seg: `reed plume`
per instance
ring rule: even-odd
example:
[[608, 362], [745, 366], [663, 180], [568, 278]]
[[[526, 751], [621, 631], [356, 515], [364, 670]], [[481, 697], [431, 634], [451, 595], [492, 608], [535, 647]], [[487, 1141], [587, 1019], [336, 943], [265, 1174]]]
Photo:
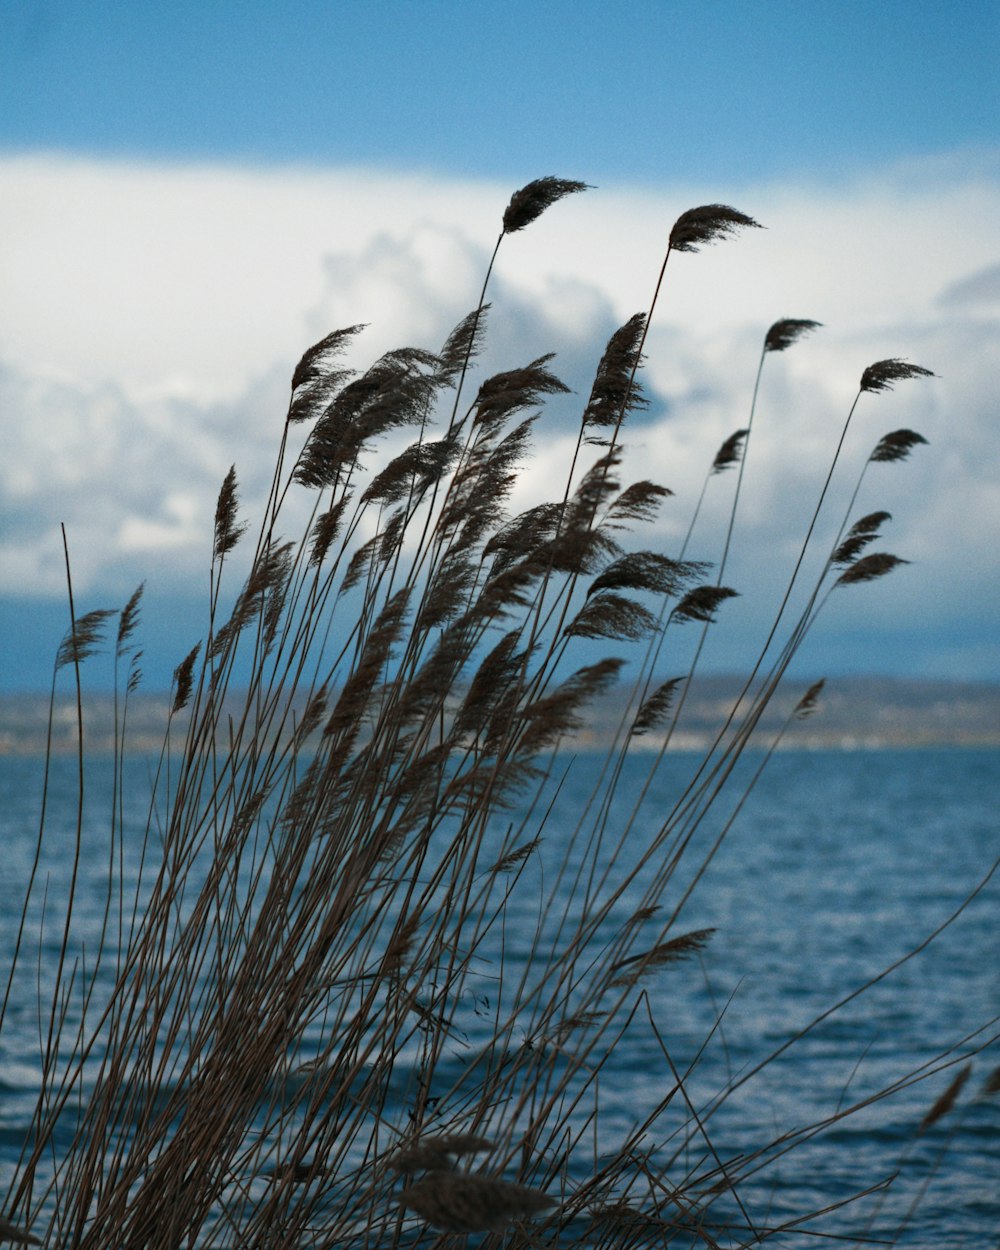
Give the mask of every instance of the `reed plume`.
[[870, 458], [871, 462], [893, 462], [906, 459], [914, 447], [927, 444], [927, 440], [916, 432], [906, 429], [901, 429], [886, 435], [880, 440], [871, 454]]
[[514, 193], [503, 215], [503, 231], [508, 234], [521, 230], [538, 218], [544, 211], [566, 195], [591, 189], [581, 181], [561, 179], [551, 175], [533, 181]]
[[892, 389], [897, 381], [918, 377], [931, 377], [935, 375], [929, 370], [898, 358], [890, 358], [876, 362], [865, 369], [860, 382], [860, 390], [864, 392], [880, 392]]
[[971, 1063], [966, 1063], [956, 1074], [943, 1092], [938, 1096], [921, 1121], [917, 1131], [922, 1133], [951, 1112], [955, 1105], [959, 1095], [971, 1074], [972, 1067]]
[[721, 204], [709, 204], [688, 210], [679, 217], [672, 228], [669, 238], [670, 250], [685, 252], [695, 252], [705, 245], [727, 237], [744, 228], [760, 228], [760, 224], [743, 212]]
[[816, 329], [821, 327], [821, 323], [808, 319], [782, 319], [772, 324], [766, 334], [764, 344], [764, 352], [778, 352], [783, 351]]

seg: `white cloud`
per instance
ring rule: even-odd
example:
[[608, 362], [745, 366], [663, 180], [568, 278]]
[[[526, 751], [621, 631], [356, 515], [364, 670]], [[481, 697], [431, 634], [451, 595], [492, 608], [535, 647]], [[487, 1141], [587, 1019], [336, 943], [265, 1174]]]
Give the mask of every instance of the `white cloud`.
[[942, 291], [938, 302], [943, 306], [968, 307], [1000, 306], [1000, 264], [994, 264], [964, 277], [949, 285]]
[[[0, 355], [5, 454], [0, 470], [5, 519], [0, 584], [3, 593], [61, 594], [60, 520], [69, 523], [78, 585], [127, 590], [154, 565], [159, 576], [203, 580], [215, 490], [233, 460], [249, 505], [267, 489], [292, 367], [304, 347], [335, 326], [370, 321], [357, 349], [358, 362], [402, 342], [433, 347], [475, 303], [511, 187], [349, 170], [253, 169], [100, 163], [41, 155], [0, 159], [0, 283]], [[874, 469], [858, 508], [886, 507], [894, 513], [890, 547], [920, 563], [894, 585], [895, 604], [940, 630], [960, 611], [996, 612], [994, 533], [999, 514], [992, 393], [1000, 362], [994, 293], [1000, 179], [985, 160], [954, 158], [950, 164], [890, 170], [855, 186], [607, 189], [571, 197], [502, 245], [491, 292], [489, 368], [505, 368], [554, 349], [559, 373], [581, 392], [613, 326], [648, 303], [671, 222], [686, 206], [724, 197], [769, 227], [671, 262], [647, 351], [653, 409], [631, 432], [627, 476], [653, 476], [678, 493], [664, 510], [661, 533], [680, 537], [711, 457], [724, 437], [744, 424], [763, 331], [780, 316], [812, 317], [826, 324], [816, 335], [767, 361], [733, 565], [733, 579], [778, 586], [790, 562], [864, 366], [896, 354], [933, 368], [941, 378], [862, 398], [846, 449], [839, 488], [846, 491], [878, 436], [904, 425], [932, 440], [908, 465]], [[572, 449], [567, 426], [582, 400], [558, 404], [518, 503], [550, 495]], [[713, 481], [700, 534], [719, 532], [729, 477]]]

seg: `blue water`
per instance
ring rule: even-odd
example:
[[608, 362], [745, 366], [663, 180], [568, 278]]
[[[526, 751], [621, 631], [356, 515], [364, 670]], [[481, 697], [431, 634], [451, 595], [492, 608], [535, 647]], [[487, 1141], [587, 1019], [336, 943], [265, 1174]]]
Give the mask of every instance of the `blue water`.
[[[712, 926], [717, 933], [695, 961], [646, 981], [672, 1062], [687, 1074], [686, 1094], [702, 1116], [715, 1153], [724, 1162], [776, 1143], [739, 1190], [755, 1229], [775, 1228], [807, 1209], [828, 1208], [897, 1173], [890, 1192], [850, 1204], [816, 1222], [815, 1231], [914, 1247], [954, 1250], [1000, 1246], [1000, 1095], [982, 1095], [983, 1080], [1000, 1064], [1000, 871], [984, 885], [950, 926], [928, 940], [981, 884], [1000, 852], [1000, 754], [993, 751], [782, 752], [771, 761], [683, 909], [679, 931]], [[27, 934], [31, 975], [17, 979], [0, 1036], [0, 1193], [13, 1183], [38, 1091], [38, 987], [45, 989], [58, 948], [58, 927], [33, 923]], [[0, 951], [12, 951], [37, 832], [42, 761], [0, 758]], [[603, 1133], [619, 1141], [660, 1097], [671, 1078], [662, 1049], [639, 1029], [624, 1033], [601, 1084]], [[75, 764], [61, 758], [53, 766], [42, 868], [51, 898], [59, 898], [68, 875], [75, 824]], [[594, 776], [596, 763], [582, 757], [556, 797], [534, 870], [552, 875]], [[78, 935], [94, 950], [100, 935], [108, 870], [106, 850], [88, 849], [77, 904]], [[89, 765], [84, 845], [105, 849], [110, 762], [95, 759]], [[672, 890], [676, 898], [719, 834], [742, 792], [737, 784], [704, 821]], [[690, 774], [694, 757], [673, 757], [650, 791], [642, 820], [667, 810], [678, 779]], [[973, 1069], [954, 1110], [921, 1135], [916, 1129], [929, 1108], [968, 1057]], [[149, 762], [132, 762], [127, 793], [125, 827], [146, 826]], [[529, 892], [523, 911], [507, 915], [505, 958], [516, 961], [539, 922]], [[640, 756], [628, 764], [612, 820], [622, 819], [646, 772]], [[676, 1174], [704, 1172], [704, 1143], [691, 1142], [674, 1164]], [[456, 1040], [454, 1064], [468, 1064], [475, 1037]], [[800, 1232], [774, 1238], [778, 1246], [811, 1245], [814, 1239]], [[760, 1072], [755, 1068], [804, 1029], [806, 1033]], [[863, 985], [899, 960], [897, 969], [852, 998]], [[809, 1126], [834, 1118], [831, 1125], [814, 1137]], [[126, 863], [126, 879], [134, 885], [138, 865]], [[748, 754], [742, 776], [748, 776], [758, 759]], [[839, 1113], [859, 1103], [864, 1109], [841, 1119]]]

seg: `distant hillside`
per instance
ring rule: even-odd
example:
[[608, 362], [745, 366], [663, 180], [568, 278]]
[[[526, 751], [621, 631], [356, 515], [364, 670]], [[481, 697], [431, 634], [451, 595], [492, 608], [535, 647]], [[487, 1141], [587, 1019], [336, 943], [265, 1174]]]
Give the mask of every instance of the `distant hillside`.
[[[938, 746], [1000, 746], [1000, 685], [861, 676], [830, 679], [822, 689], [816, 710], [809, 717], [792, 722], [782, 739], [786, 746], [817, 748], [870, 748]], [[707, 744], [724, 721], [744, 681], [731, 675], [696, 678], [686, 699], [673, 743], [698, 749]], [[780, 729], [808, 688], [809, 682], [791, 681], [779, 689], [757, 727], [757, 742], [766, 743]], [[610, 698], [601, 709], [601, 720], [610, 726], [617, 705]], [[660, 740], [645, 740], [656, 748]]]
[[[1000, 685], [871, 677], [850, 677], [831, 680], [823, 690], [816, 713], [789, 726], [783, 744], [811, 748], [866, 748], [944, 746], [1000, 746]], [[707, 744], [724, 720], [742, 683], [737, 677], [698, 677], [685, 699], [679, 724], [672, 741], [675, 747], [698, 749]], [[49, 698], [43, 695], [0, 695], [0, 754], [37, 754], [45, 750]], [[132, 751], [155, 750], [161, 745], [169, 703], [166, 695], [138, 693], [129, 701], [128, 732]], [[622, 687], [602, 697], [578, 738], [581, 747], [601, 748], [611, 740], [624, 712], [628, 691]], [[108, 695], [91, 695], [85, 703], [86, 741], [89, 751], [110, 751], [113, 745], [113, 702]], [[766, 744], [801, 698], [809, 683], [793, 681], [779, 691], [759, 725], [757, 741]], [[60, 752], [76, 749], [76, 709], [74, 700], [65, 697], [57, 703], [53, 727], [53, 750]], [[663, 740], [655, 734], [635, 741], [640, 749], [656, 749]]]

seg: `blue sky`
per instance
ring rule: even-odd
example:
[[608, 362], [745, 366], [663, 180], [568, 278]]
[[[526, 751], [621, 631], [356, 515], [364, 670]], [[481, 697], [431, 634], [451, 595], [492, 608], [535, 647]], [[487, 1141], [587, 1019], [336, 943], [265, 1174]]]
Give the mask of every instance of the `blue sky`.
[[869, 0], [648, 0], [644, 3], [476, 3], [369, 0], [363, 3], [188, 0], [124, 3], [7, 1], [2, 8], [5, 70], [0, 95], [0, 143], [9, 150], [48, 148], [125, 156], [351, 163], [515, 179], [548, 166], [581, 170], [590, 178], [627, 178], [656, 183], [676, 172], [716, 179], [781, 173], [825, 179], [899, 157], [995, 143], [1000, 101], [1000, 10], [994, 3]]
[[[142, 576], [149, 583], [149, 680], [164, 680], [198, 630], [204, 595], [205, 504], [235, 457], [249, 505], [267, 478], [290, 368], [304, 345], [336, 325], [369, 320], [368, 353], [411, 340], [432, 346], [472, 304], [510, 191], [549, 172], [595, 184], [506, 245], [494, 286], [496, 363], [552, 349], [577, 390], [613, 326], [647, 303], [670, 221], [695, 202], [734, 202], [769, 228], [676, 265], [649, 344], [647, 374], [656, 401], [634, 440], [637, 465], [652, 465], [685, 502], [722, 437], [742, 422], [762, 331], [779, 316], [821, 319], [824, 331], [774, 364], [744, 518], [744, 580], [772, 592], [795, 545], [827, 446], [868, 362], [903, 355], [941, 376], [871, 400], [850, 453], [856, 459], [891, 427], [920, 428], [934, 450], [897, 470], [870, 502], [894, 512], [892, 545], [914, 563], [858, 604], [837, 605], [805, 665], [815, 671], [875, 671], [1000, 680], [994, 540], [1000, 509], [993, 399], [1000, 352], [1000, 9], [994, 4], [821, 2], [493, 3], [27, 3], [0, 3], [0, 411], [6, 455], [0, 469], [0, 627], [6, 646], [4, 688], [43, 686], [65, 617], [58, 532], [66, 520], [83, 607], [121, 603]], [[749, 599], [705, 663], [737, 667], [739, 634], [762, 626]], [[533, 478], [539, 490], [566, 452], [558, 413]], [[681, 514], [665, 517], [657, 539], [668, 547], [682, 528]]]

